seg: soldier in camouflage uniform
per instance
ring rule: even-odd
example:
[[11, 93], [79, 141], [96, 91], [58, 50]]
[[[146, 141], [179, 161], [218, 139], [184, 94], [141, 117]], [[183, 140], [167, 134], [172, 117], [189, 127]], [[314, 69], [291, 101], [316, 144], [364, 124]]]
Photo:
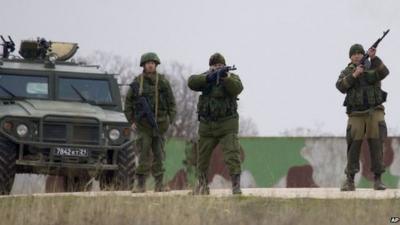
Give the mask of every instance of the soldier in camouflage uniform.
[[213, 81], [210, 76], [210, 72], [226, 65], [224, 57], [220, 53], [215, 53], [210, 58], [209, 62], [210, 70], [202, 74], [190, 76], [188, 83], [189, 88], [195, 91], [201, 92], [197, 108], [198, 118], [200, 122], [199, 129], [199, 150], [197, 176], [199, 183], [195, 189], [194, 194], [209, 194], [208, 181], [207, 175], [212, 152], [219, 143], [221, 145], [224, 155], [224, 160], [230, 172], [232, 180], [232, 188], [233, 194], [241, 194], [240, 183], [241, 166], [240, 163], [240, 146], [238, 140], [238, 126], [239, 116], [237, 112], [237, 97], [242, 92], [243, 88], [241, 81], [238, 75], [229, 72], [222, 75], [219, 82]]
[[138, 95], [146, 97], [154, 114], [159, 129], [158, 133], [144, 118], [139, 118], [140, 113], [135, 108], [135, 103], [138, 98], [131, 87], [127, 94], [125, 104], [125, 114], [128, 120], [132, 124], [132, 128], [137, 130], [137, 135], [136, 145], [139, 152], [139, 164], [136, 172], [138, 184], [132, 192], [145, 192], [146, 177], [151, 172], [155, 180], [155, 192], [166, 191], [163, 185], [163, 180], [164, 168], [163, 164], [164, 156], [164, 135], [170, 125], [174, 120], [176, 113], [176, 108], [175, 99], [169, 82], [164, 75], [160, 74], [156, 71], [156, 67], [160, 64], [160, 59], [156, 54], [151, 52], [142, 55], [139, 66], [143, 67], [143, 73], [134, 78], [133, 82], [137, 82], [139, 89]]
[[387, 135], [387, 129], [384, 117], [384, 108], [382, 104], [386, 101], [387, 94], [381, 88], [381, 82], [389, 73], [389, 71], [380, 58], [376, 56], [376, 49], [372, 48], [367, 51], [371, 60], [364, 65], [359, 64], [361, 59], [365, 53], [363, 47], [359, 44], [354, 44], [350, 49], [349, 54], [351, 61], [346, 68], [342, 71], [336, 84], [337, 89], [346, 95], [344, 106], [346, 106], [348, 116], [347, 135], [347, 166], [345, 170], [347, 178], [341, 189], [343, 191], [355, 191], [354, 176], [360, 169], [359, 158], [363, 139], [366, 135], [370, 151], [371, 161], [371, 170], [374, 174], [374, 190], [382, 190], [387, 189], [381, 180], [381, 175], [385, 170], [383, 163], [383, 142]]

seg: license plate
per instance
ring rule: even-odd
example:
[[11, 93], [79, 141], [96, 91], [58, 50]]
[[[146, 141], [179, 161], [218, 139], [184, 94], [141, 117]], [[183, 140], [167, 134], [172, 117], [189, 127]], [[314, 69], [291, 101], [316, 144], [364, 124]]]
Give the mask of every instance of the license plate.
[[60, 156], [65, 156], [82, 157], [87, 157], [88, 155], [88, 150], [84, 148], [78, 148], [60, 147], [56, 147], [54, 150], [54, 154]]

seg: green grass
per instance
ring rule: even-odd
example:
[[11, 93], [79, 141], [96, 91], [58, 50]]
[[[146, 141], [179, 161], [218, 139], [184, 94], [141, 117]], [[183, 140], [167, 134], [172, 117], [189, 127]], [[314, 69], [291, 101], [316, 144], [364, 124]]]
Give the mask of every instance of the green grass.
[[195, 196], [139, 197], [123, 197], [113, 196], [91, 197], [58, 196], [60, 197], [13, 197], [0, 199], [0, 225], [20, 225], [24, 224], [37, 225], [61, 225], [72, 224], [76, 225], [91, 224], [101, 225], [134, 224], [146, 225], [161, 224], [171, 225], [182, 224], [244, 224], [302, 224], [306, 225], [321, 224], [361, 224], [365, 225], [388, 224], [390, 216], [400, 216], [400, 201], [395, 199], [383, 200], [359, 200], [355, 199], [339, 200], [297, 199], [277, 199], [254, 197], [207, 197]]

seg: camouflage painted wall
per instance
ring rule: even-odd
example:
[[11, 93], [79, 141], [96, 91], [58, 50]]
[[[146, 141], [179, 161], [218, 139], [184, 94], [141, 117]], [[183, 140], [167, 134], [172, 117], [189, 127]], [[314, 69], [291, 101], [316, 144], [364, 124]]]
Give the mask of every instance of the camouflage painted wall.
[[[344, 170], [346, 162], [346, 142], [344, 137], [312, 137], [308, 138], [296, 137], [255, 137], [253, 138], [241, 138], [243, 167], [242, 180], [242, 187], [339, 187], [344, 179]], [[182, 140], [172, 139], [167, 144], [166, 149], [167, 155], [166, 162], [167, 178], [171, 187], [175, 189], [189, 188], [195, 184], [195, 156], [190, 154], [195, 149], [191, 143], [186, 143]], [[385, 183], [392, 188], [400, 187], [400, 137], [393, 137], [386, 140], [384, 148], [384, 160], [387, 170], [383, 177]], [[209, 178], [210, 186], [215, 188], [230, 187], [229, 174], [223, 160], [222, 151], [217, 147], [214, 151], [209, 172]], [[362, 146], [361, 165], [361, 171], [356, 177], [357, 187], [371, 188], [373, 175], [370, 171], [370, 159], [368, 149], [368, 145], [365, 141]]]

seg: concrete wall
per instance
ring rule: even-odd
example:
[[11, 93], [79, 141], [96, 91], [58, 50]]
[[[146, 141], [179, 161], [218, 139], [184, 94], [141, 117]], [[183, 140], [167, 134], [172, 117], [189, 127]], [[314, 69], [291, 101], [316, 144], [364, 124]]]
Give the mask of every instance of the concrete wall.
[[[255, 138], [241, 138], [240, 142], [243, 148], [242, 156], [243, 162], [242, 186], [247, 187], [339, 187], [345, 178], [344, 170], [346, 163], [346, 142], [345, 138], [339, 137], [312, 137], [308, 138], [296, 137], [291, 138], [283, 137], [259, 137]], [[384, 147], [384, 163], [387, 169], [383, 177], [384, 182], [391, 188], [395, 188], [399, 187], [400, 165], [400, 149], [399, 145], [400, 141], [400, 137], [391, 137], [386, 140]], [[168, 177], [171, 178], [171, 185], [178, 189], [183, 188], [187, 185], [193, 184], [193, 170], [184, 166], [179, 170], [176, 170], [176, 165], [170, 166], [182, 160], [182, 146], [178, 148], [176, 142], [173, 147], [167, 146], [167, 165]], [[217, 147], [214, 153], [209, 172], [211, 186], [220, 187], [230, 186], [229, 177], [229, 173], [224, 164], [222, 151]], [[361, 171], [356, 177], [356, 183], [358, 187], [371, 187], [372, 183], [373, 175], [370, 171], [370, 160], [367, 141], [362, 144], [362, 151], [360, 159], [361, 163]]]
[[[344, 179], [344, 170], [346, 163], [346, 143], [345, 138], [339, 137], [256, 137], [252, 138], [239, 138], [242, 148], [242, 187], [339, 187]], [[166, 179], [171, 187], [175, 189], [183, 189], [192, 187], [195, 183], [195, 165], [182, 162], [192, 160], [193, 148], [192, 144], [178, 139], [170, 139], [166, 145]], [[384, 182], [391, 188], [396, 188], [400, 186], [400, 137], [391, 137], [386, 140], [384, 148], [384, 160], [387, 170], [383, 177]], [[223, 155], [221, 150], [218, 146], [213, 153], [209, 173], [209, 181], [212, 188], [230, 187], [230, 178], [229, 173], [223, 161]], [[42, 175], [17, 175], [12, 193], [30, 193], [45, 192], [47, 177]], [[361, 171], [356, 177], [356, 183], [358, 187], [371, 187], [373, 175], [370, 171], [370, 161], [368, 149], [368, 145], [365, 141], [362, 146], [361, 163]], [[98, 185], [94, 184], [94, 190], [98, 190]]]

